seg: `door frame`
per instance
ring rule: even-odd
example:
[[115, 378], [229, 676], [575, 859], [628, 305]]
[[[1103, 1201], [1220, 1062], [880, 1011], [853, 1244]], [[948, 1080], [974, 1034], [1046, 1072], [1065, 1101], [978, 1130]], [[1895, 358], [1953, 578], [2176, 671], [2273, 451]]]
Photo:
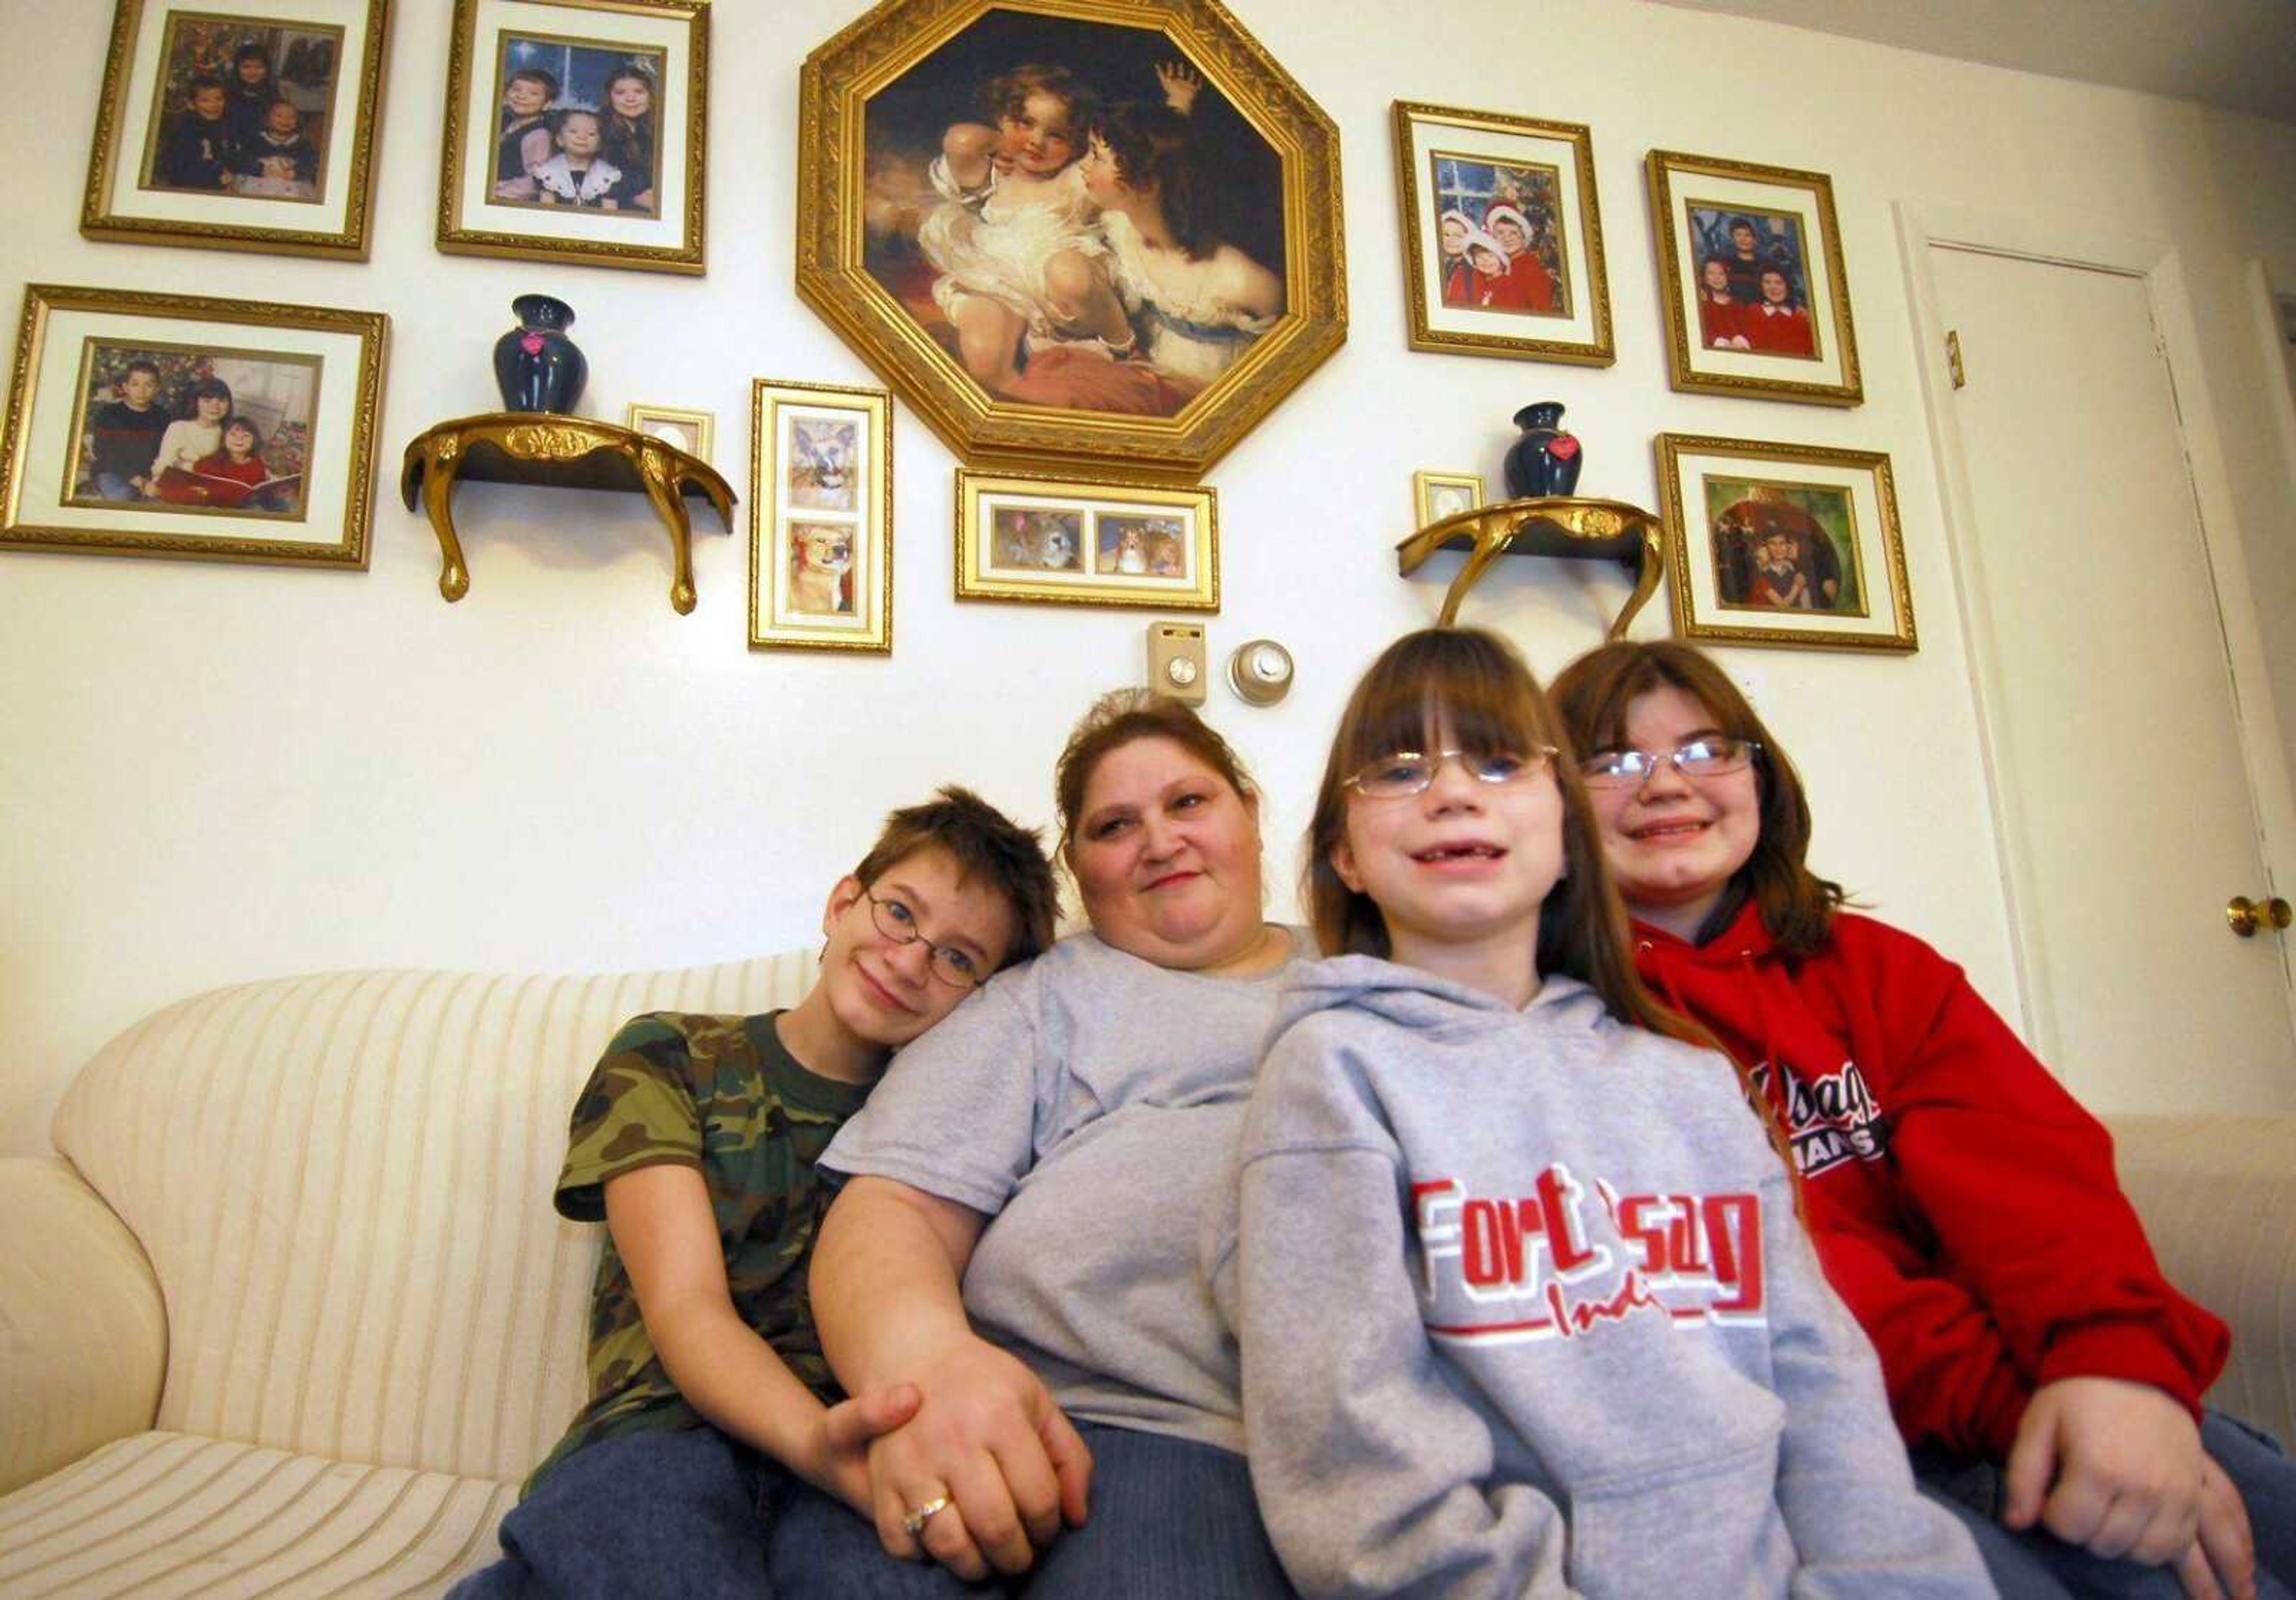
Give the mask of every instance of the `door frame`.
[[[1898, 201], [1893, 208], [1916, 341], [1917, 362], [1963, 633], [1997, 854], [2005, 887], [2010, 948], [2025, 1035], [2045, 1061], [2059, 1055], [2058, 1003], [2046, 975], [2046, 933], [2037, 913], [2040, 898], [2017, 803], [2004, 781], [2012, 743], [1999, 715], [2002, 677], [1996, 623], [1982, 580], [1985, 568], [1965, 450], [1955, 406], [1931, 251], [1946, 247], [2135, 278], [2144, 284], [2177, 412], [2194, 506], [2219, 616], [2230, 693], [2259, 849], [2271, 893], [2296, 884], [2296, 790], [2280, 739], [2257, 608], [2182, 259], [2169, 240], [2096, 217], [1992, 214], [1958, 206]], [[2296, 1033], [2296, 967], [2291, 966], [2290, 938], [2282, 936], [2278, 951], [2292, 1033]]]

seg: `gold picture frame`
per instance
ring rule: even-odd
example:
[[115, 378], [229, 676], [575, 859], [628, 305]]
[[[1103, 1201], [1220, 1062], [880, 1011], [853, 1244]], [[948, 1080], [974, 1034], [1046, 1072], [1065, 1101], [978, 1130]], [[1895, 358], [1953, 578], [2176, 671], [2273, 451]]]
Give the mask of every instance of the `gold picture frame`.
[[[1599, 201], [1587, 125], [1398, 100], [1391, 111], [1411, 346], [1414, 349], [1607, 366], [1616, 360]], [[1488, 271], [1477, 257], [1489, 251]]]
[[[243, 7], [232, 0], [117, 0], [79, 226], [88, 239], [365, 260], [370, 252], [374, 172], [390, 0], [298, 0], [291, 6]], [[214, 135], [193, 99], [212, 94]]]
[[1447, 517], [1480, 508], [1485, 504], [1485, 481], [1480, 474], [1447, 472], [1422, 470], [1413, 472], [1414, 528], [1422, 529]]
[[1666, 324], [1670, 379], [1674, 390], [1844, 406], [1861, 405], [1864, 398], [1846, 268], [1830, 177], [1824, 174], [1653, 149], [1645, 164]]
[[1677, 636], [1702, 641], [1827, 649], [1912, 652], [1918, 644], [1890, 457], [1884, 453], [1663, 433], [1656, 440], [1657, 464], [1671, 553], [1674, 625]]
[[714, 464], [714, 414], [708, 411], [681, 408], [632, 402], [626, 410], [626, 426], [632, 431], [659, 438], [708, 464]]
[[892, 440], [890, 393], [882, 388], [760, 380], [753, 381], [749, 647], [892, 653]]
[[[698, 275], [706, 272], [705, 149], [709, 25], [709, 0], [456, 0], [447, 64], [447, 110], [439, 193], [437, 247], [444, 252]], [[623, 110], [619, 96], [632, 80], [643, 86], [643, 109]]]
[[36, 283], [27, 287], [0, 458], [0, 547], [365, 569], [368, 562], [374, 464], [389, 324], [382, 313]]
[[1119, 608], [1216, 611], [1219, 609], [1217, 493], [1214, 489], [1070, 479], [1035, 473], [975, 472], [959, 468], [955, 480], [955, 596], [959, 599]]
[[[1340, 144], [1336, 126], [1217, 0], [885, 0], [808, 55], [800, 80], [798, 292], [970, 465], [1069, 468], [1193, 482], [1341, 345], [1347, 333]], [[1146, 190], [1095, 192], [1102, 208], [1042, 251], [1075, 258], [1078, 303], [1098, 309], [1074, 322], [1025, 284], [1013, 290], [965, 239], [969, 190], [951, 165], [946, 190], [932, 187], [929, 173], [967, 133], [995, 140], [990, 91], [1002, 83], [1017, 102], [1047, 92], [1059, 124], [1036, 156], [1047, 185], [1083, 182], [1092, 143], [1064, 120], [1083, 91], [1139, 109], [1095, 132], [1111, 148], [1146, 151], [1149, 125], [1170, 111], [1181, 142], [1219, 165], [1225, 181], [1200, 219], [1201, 256], [1146, 258], [1121, 242]], [[1147, 316], [1159, 295], [1191, 299], [1193, 317]], [[975, 153], [981, 186], [993, 182], [988, 157]], [[1061, 75], [1009, 89], [1029, 71]]]

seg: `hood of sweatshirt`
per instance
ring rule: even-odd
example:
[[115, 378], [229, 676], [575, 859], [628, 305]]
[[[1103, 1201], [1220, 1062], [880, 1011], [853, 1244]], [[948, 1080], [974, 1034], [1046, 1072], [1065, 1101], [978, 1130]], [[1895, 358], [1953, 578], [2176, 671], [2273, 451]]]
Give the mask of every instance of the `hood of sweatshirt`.
[[1598, 996], [1585, 982], [1562, 975], [1546, 977], [1529, 1003], [1520, 1011], [1480, 990], [1408, 966], [1369, 956], [1349, 955], [1300, 964], [1284, 985], [1269, 1037], [1273, 1039], [1311, 1013], [1344, 1007], [1354, 1008], [1410, 1029], [1436, 1032], [1496, 1027], [1525, 1013], [1536, 1013], [1548, 1027], [1596, 1030], [1607, 1013]]

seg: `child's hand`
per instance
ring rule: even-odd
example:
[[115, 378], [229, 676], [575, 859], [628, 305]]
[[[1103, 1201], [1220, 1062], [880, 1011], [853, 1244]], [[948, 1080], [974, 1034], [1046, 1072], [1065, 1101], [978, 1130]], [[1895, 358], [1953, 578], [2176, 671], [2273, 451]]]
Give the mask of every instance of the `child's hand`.
[[[2039, 1522], [2058, 1538], [2097, 1555], [2157, 1566], [2180, 1561], [2194, 1546], [2201, 1527], [2204, 1473], [2209, 1464], [2190, 1415], [2179, 1402], [2150, 1385], [2114, 1378], [2073, 1377], [2046, 1384], [2035, 1393], [2022, 1418], [2006, 1464], [2004, 1524], [2021, 1531]], [[2249, 1576], [2227, 1574], [2236, 1588]]]
[[1184, 116], [1191, 114], [1193, 104], [1202, 86], [1201, 77], [1187, 63], [1178, 59], [1157, 64], [1154, 70], [1168, 107]]
[[821, 1413], [818, 1435], [808, 1462], [792, 1464], [815, 1486], [845, 1501], [866, 1519], [873, 1517], [867, 1459], [868, 1446], [876, 1439], [904, 1425], [915, 1415], [922, 1398], [915, 1384], [903, 1383], [845, 1400]]

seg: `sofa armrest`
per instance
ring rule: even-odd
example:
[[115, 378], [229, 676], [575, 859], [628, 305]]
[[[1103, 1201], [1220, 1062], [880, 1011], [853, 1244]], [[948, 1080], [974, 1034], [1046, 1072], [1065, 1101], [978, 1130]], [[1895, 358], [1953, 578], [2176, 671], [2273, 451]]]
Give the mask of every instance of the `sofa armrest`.
[[2231, 1359], [2206, 1399], [2218, 1409], [2296, 1445], [2296, 1207], [2288, 1201], [2296, 1186], [2296, 1115], [2130, 1115], [2104, 1118], [2115, 1141], [2119, 1174], [2167, 1276], [2180, 1290], [2224, 1319], [2232, 1329]]
[[68, 1161], [59, 1158], [0, 1158], [0, 1216], [8, 1218], [8, 1247], [0, 1252], [0, 1495], [53, 1472], [104, 1443], [152, 1426], [165, 1373], [167, 1324], [163, 1299], [152, 1267], [134, 1235]]

